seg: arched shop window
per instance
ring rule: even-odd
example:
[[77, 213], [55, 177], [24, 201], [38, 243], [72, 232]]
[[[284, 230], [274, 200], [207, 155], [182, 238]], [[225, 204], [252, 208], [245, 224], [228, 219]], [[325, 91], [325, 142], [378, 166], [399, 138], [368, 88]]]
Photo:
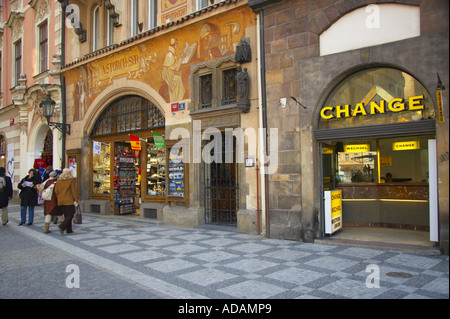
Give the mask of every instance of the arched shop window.
[[416, 121], [433, 118], [435, 115], [432, 101], [426, 90], [419, 81], [407, 73], [397, 69], [384, 67], [365, 70], [355, 73], [339, 84], [329, 95], [320, 111], [319, 124], [319, 129], [330, 128], [337, 128]]
[[383, 183], [387, 180], [395, 182], [428, 183], [428, 140], [435, 137], [434, 108], [432, 99], [422, 84], [408, 73], [394, 68], [380, 67], [362, 70], [351, 75], [338, 84], [327, 97], [320, 111], [318, 128], [315, 132], [317, 140], [321, 142], [324, 164], [324, 189], [331, 189], [343, 183]]
[[[149, 196], [165, 201], [165, 148], [164, 143], [158, 143], [158, 138], [163, 136], [165, 125], [165, 118], [156, 105], [141, 97], [129, 95], [114, 99], [98, 117], [91, 134], [92, 148], [92, 175], [93, 179], [92, 194], [97, 197], [114, 193], [114, 208], [116, 214], [135, 213], [138, 205], [135, 197]], [[131, 142], [132, 137], [146, 142], [136, 150]]]
[[139, 96], [125, 96], [115, 100], [102, 112], [97, 121], [92, 132], [91, 137], [95, 137], [119, 133], [135, 131], [161, 127], [165, 127], [165, 118], [156, 106], [149, 101]]
[[320, 142], [323, 191], [341, 191], [343, 220], [339, 219], [339, 225], [354, 225], [424, 230], [429, 229], [429, 145], [433, 145], [436, 134], [436, 130], [434, 106], [431, 98], [421, 83], [409, 74], [396, 68], [379, 67], [359, 71], [349, 76], [338, 84], [327, 97], [320, 110], [318, 127], [315, 131], [315, 137]]

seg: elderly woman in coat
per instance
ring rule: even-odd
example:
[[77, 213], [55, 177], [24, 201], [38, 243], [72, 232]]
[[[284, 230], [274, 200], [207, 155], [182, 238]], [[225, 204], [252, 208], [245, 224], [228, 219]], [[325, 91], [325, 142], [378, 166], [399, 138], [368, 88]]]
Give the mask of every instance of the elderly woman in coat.
[[71, 173], [70, 169], [65, 168], [62, 173], [59, 177], [54, 189], [54, 192], [56, 195], [59, 207], [64, 216], [64, 220], [59, 226], [61, 235], [65, 230], [68, 234], [73, 232], [72, 229], [72, 220], [74, 216], [75, 212], [75, 205], [79, 206], [78, 205], [79, 201], [79, 196], [76, 189], [75, 180]]
[[[44, 233], [50, 233], [50, 223], [53, 216], [57, 216], [61, 215], [60, 209], [59, 209], [55, 192], [53, 192], [51, 200], [44, 200], [44, 213], [45, 217], [44, 226]], [[49, 174], [49, 178], [42, 184], [37, 186], [37, 189], [42, 193], [46, 189], [52, 185], [57, 182], [57, 172], [52, 170]], [[54, 187], [57, 185], [53, 186]]]

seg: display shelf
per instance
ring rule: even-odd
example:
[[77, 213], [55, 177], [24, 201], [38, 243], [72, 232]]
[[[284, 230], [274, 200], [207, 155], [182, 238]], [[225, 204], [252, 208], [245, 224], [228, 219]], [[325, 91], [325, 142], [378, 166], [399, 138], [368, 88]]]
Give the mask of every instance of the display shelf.
[[117, 210], [119, 214], [128, 214], [136, 212], [135, 195], [136, 197], [136, 180], [137, 176], [135, 166], [135, 160], [133, 157], [125, 156], [119, 156], [116, 164], [117, 172], [115, 178], [116, 179], [114, 187], [114, 201]]

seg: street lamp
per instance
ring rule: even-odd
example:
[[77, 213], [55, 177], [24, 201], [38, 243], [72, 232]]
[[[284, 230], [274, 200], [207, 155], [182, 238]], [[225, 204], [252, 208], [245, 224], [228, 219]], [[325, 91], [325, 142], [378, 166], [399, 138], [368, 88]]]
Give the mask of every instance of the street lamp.
[[50, 93], [48, 93], [47, 96], [39, 105], [43, 110], [43, 113], [47, 120], [48, 125], [50, 126], [54, 126], [64, 134], [66, 132], [69, 136], [70, 134], [70, 124], [61, 123], [55, 122], [50, 122], [50, 118], [53, 117], [54, 110], [56, 102], [55, 101], [51, 99]]

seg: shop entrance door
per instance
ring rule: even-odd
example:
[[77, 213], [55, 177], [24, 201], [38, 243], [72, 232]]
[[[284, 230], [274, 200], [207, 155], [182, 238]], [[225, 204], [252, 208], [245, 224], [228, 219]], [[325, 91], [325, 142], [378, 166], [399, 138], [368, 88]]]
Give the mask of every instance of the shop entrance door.
[[[432, 175], [432, 168], [436, 166], [435, 152], [432, 147], [434, 135], [417, 135], [398, 137], [346, 139], [330, 141], [324, 141], [320, 144], [321, 156], [321, 194], [328, 190], [340, 189], [342, 193], [342, 217], [344, 229], [342, 233], [338, 232], [332, 236], [344, 236], [346, 227], [354, 231], [358, 226], [361, 230], [360, 239], [370, 236], [371, 240], [377, 240], [372, 235], [376, 232], [388, 232], [396, 231], [405, 233], [409, 232], [413, 236], [417, 235], [421, 243], [425, 244], [431, 240], [438, 241], [432, 235], [437, 223], [433, 218], [437, 210], [432, 207], [437, 201], [433, 191], [435, 182]], [[388, 240], [385, 235], [381, 235], [377, 238], [383, 241]]]
[[[221, 143], [222, 147], [220, 155], [216, 158], [220, 160], [204, 164], [204, 182], [205, 180], [204, 193], [205, 223], [209, 224], [226, 225], [237, 225], [237, 220], [236, 213], [238, 209], [238, 197], [239, 185], [237, 181], [237, 168], [235, 158], [235, 145], [233, 145], [233, 150], [226, 150], [225, 143]], [[226, 152], [232, 152], [232, 161], [231, 163], [227, 162]], [[222, 134], [222, 141], [224, 141], [224, 134]]]

